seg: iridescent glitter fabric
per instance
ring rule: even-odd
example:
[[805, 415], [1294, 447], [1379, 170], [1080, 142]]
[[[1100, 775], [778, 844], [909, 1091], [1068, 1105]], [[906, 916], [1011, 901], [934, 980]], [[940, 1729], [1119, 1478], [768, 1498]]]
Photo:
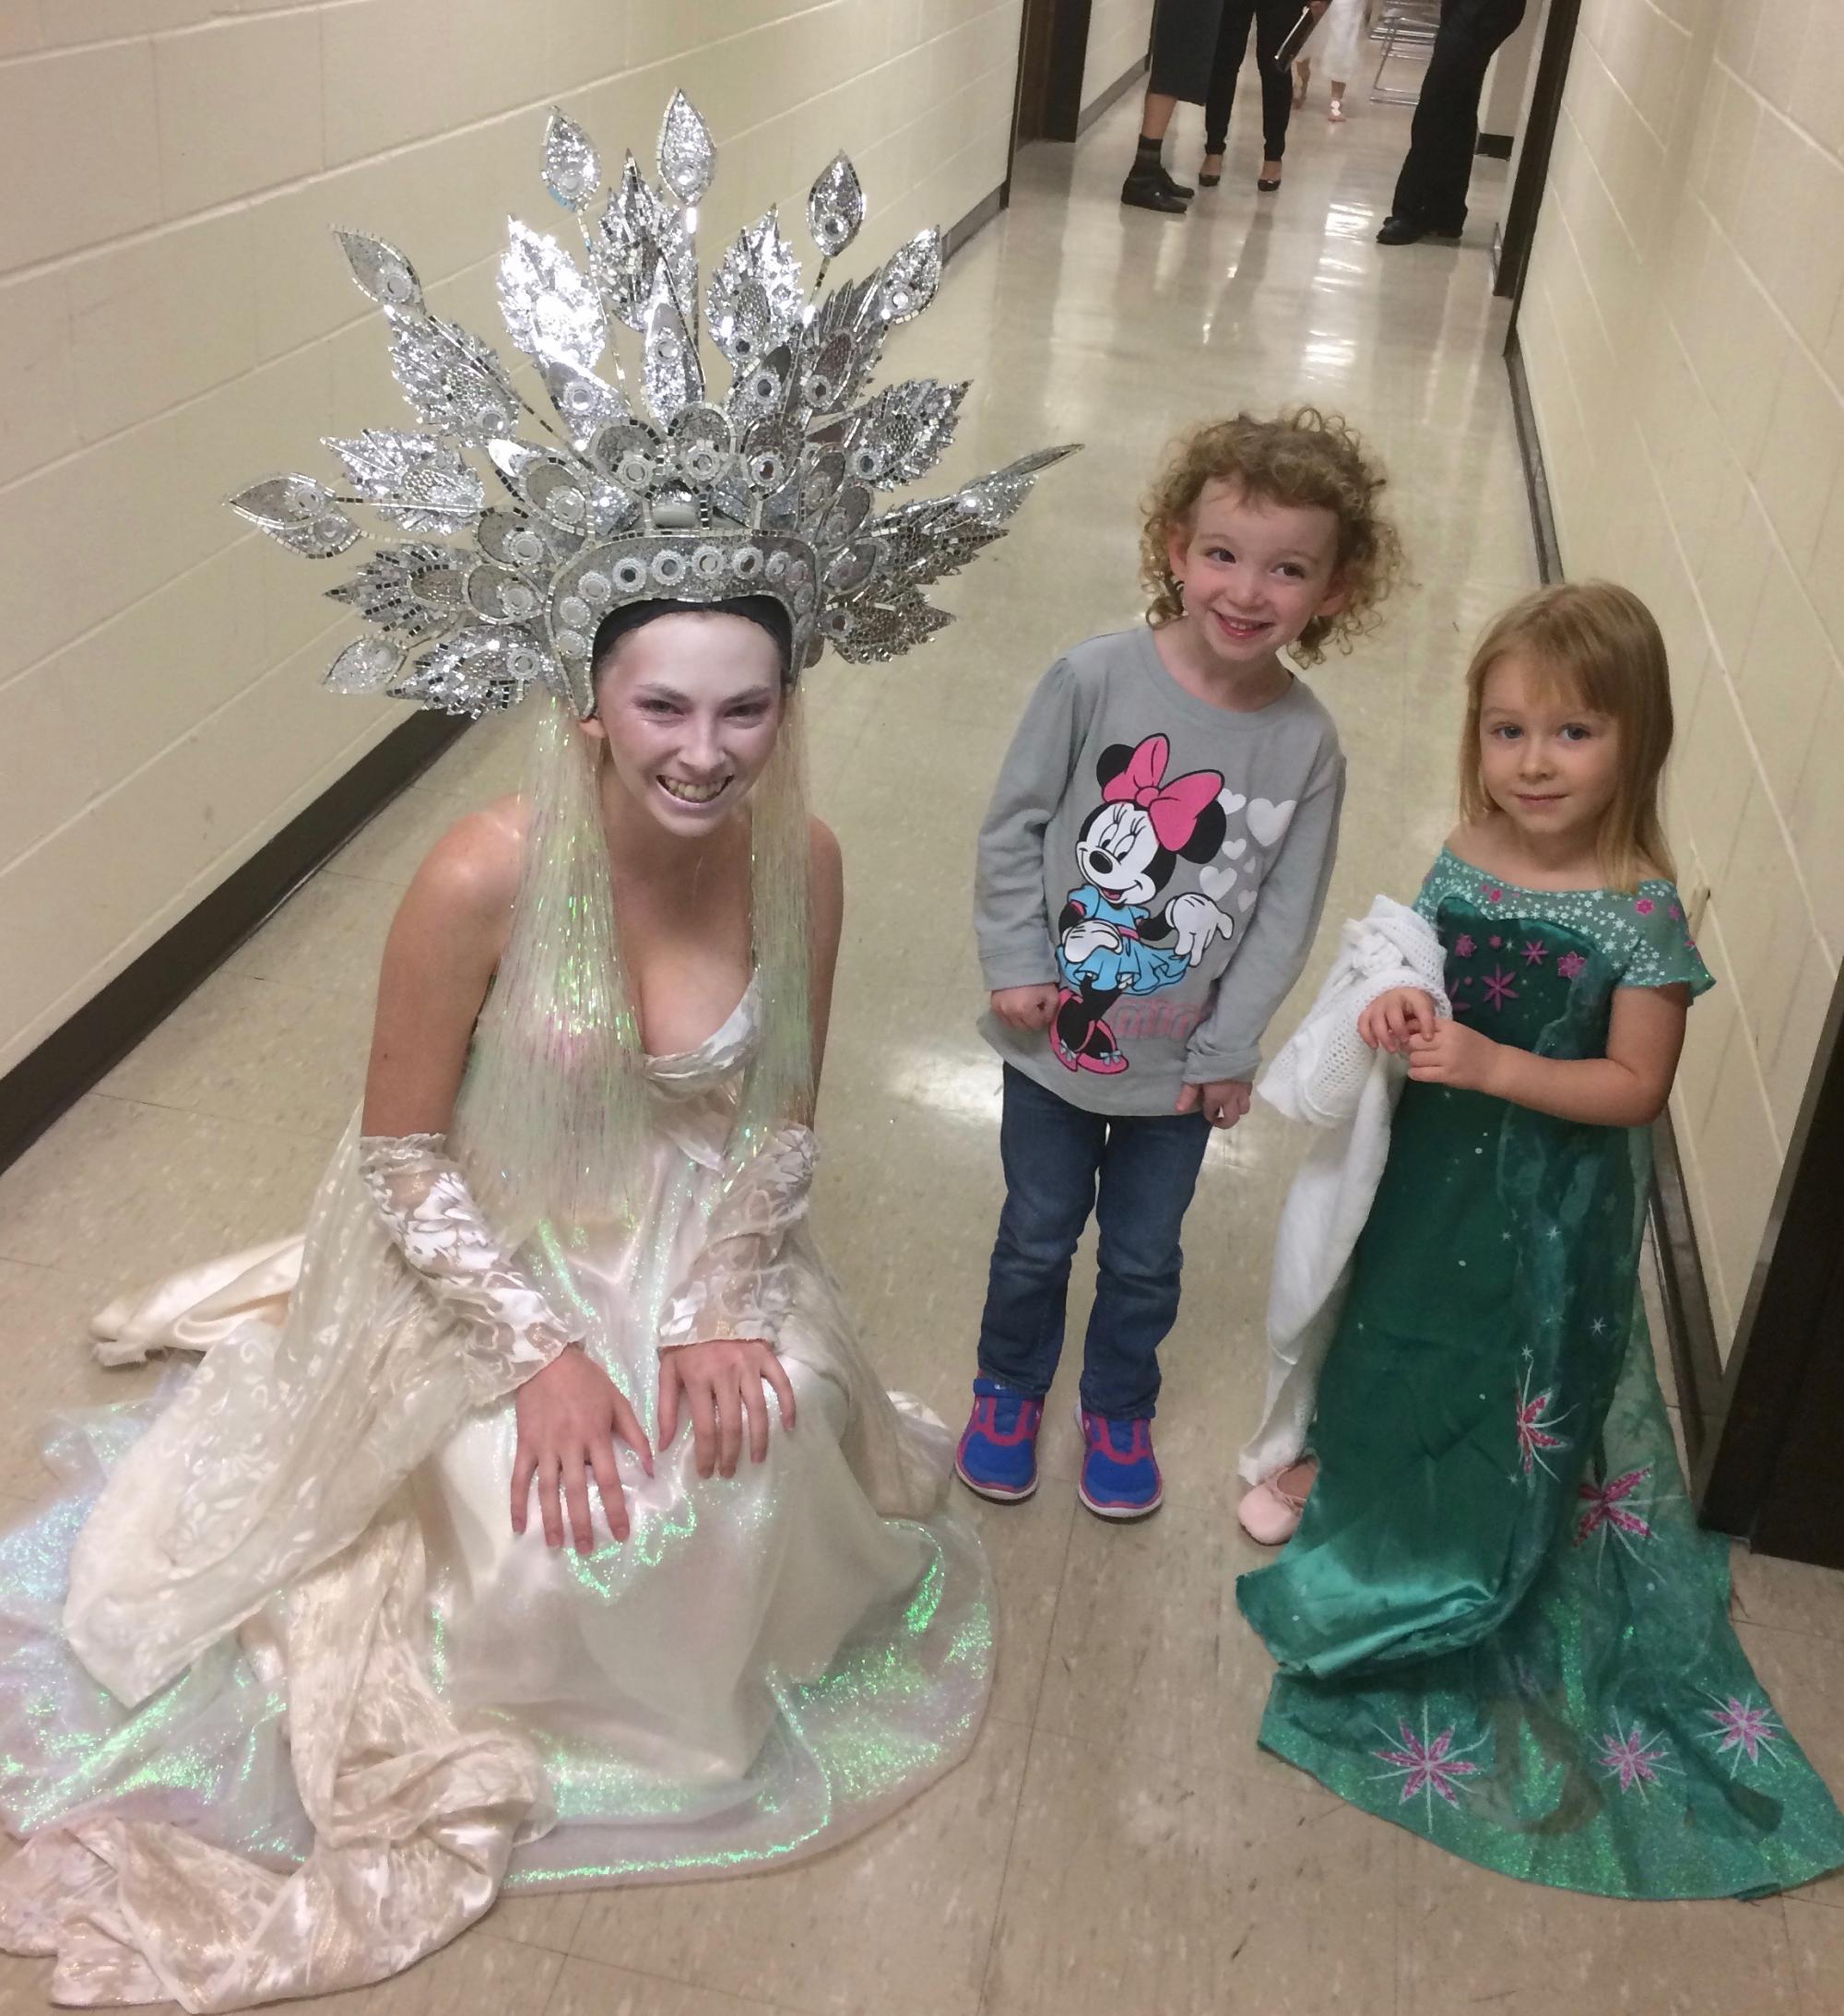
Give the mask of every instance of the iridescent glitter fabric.
[[[162, 1320], [139, 1344], [210, 1348], [166, 1406], [110, 1411], [62, 1429], [53, 1449], [70, 1483], [65, 1498], [0, 1542], [0, 1781], [8, 1827], [37, 1837], [0, 1880], [0, 1929], [11, 1948], [59, 1952], [58, 1994], [87, 2001], [178, 1998], [204, 2010], [347, 1986], [394, 1972], [487, 1909], [497, 1889], [555, 1889], [763, 1868], [835, 1843], [890, 1811], [965, 1753], [982, 1715], [994, 1661], [991, 1587], [976, 1540], [938, 1507], [952, 1447], [941, 1426], [881, 1391], [797, 1207], [750, 1205], [749, 1238], [774, 1244], [781, 1355], [798, 1396], [798, 1428], [774, 1432], [767, 1463], [701, 1483], [683, 1433], [649, 1479], [623, 1454], [632, 1537], [585, 1559], [512, 1536], [507, 1511], [515, 1429], [510, 1397], [472, 1405], [446, 1317], [417, 1289], [378, 1227], [356, 1169], [356, 1133], [327, 1172], [287, 1322], [273, 1322], [290, 1255], [258, 1255], [250, 1308], [238, 1305], [235, 1259], [155, 1291]], [[654, 1432], [656, 1338], [674, 1295], [727, 1222], [738, 1093], [760, 1035], [754, 986], [725, 1026], [691, 1054], [648, 1061], [650, 1144], [634, 1218], [539, 1232], [526, 1250]], [[82, 1529], [69, 1630], [88, 1664], [140, 1703], [126, 1709], [79, 1664], [58, 1623], [73, 1542]], [[806, 1157], [782, 1154], [759, 1180], [805, 1184]], [[388, 1929], [364, 1901], [382, 1883], [395, 1899]]]

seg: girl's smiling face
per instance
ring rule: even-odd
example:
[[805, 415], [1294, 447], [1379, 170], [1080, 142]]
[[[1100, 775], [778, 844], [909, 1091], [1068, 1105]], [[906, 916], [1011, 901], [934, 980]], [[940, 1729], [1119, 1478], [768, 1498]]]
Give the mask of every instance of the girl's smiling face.
[[1334, 581], [1340, 521], [1332, 511], [1319, 506], [1288, 506], [1247, 495], [1239, 484], [1211, 481], [1201, 491], [1186, 529], [1173, 532], [1168, 551], [1171, 572], [1182, 588], [1185, 624], [1206, 663], [1230, 672], [1270, 661], [1279, 650], [1296, 640], [1315, 616], [1335, 614], [1347, 598]]
[[1558, 847], [1591, 849], [1599, 828], [1619, 789], [1621, 752], [1619, 724], [1609, 716], [1584, 707], [1574, 691], [1523, 652], [1507, 651], [1492, 664], [1482, 685], [1479, 721], [1481, 775], [1488, 797], [1519, 834], [1554, 852]]
[[690, 839], [705, 836], [737, 811], [774, 752], [785, 708], [781, 655], [773, 638], [757, 623], [729, 612], [686, 611], [656, 618], [622, 636], [596, 666], [597, 716], [584, 724], [585, 731], [604, 741], [616, 776], [633, 800], [668, 831]]

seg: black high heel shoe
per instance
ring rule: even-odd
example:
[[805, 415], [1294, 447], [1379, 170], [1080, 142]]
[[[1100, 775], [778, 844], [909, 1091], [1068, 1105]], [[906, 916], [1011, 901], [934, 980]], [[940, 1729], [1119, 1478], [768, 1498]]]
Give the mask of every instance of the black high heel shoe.
[[[1214, 187], [1220, 185], [1222, 179], [1222, 169], [1211, 173], [1205, 166], [1200, 169], [1198, 180], [1200, 187]], [[1223, 157], [1207, 151], [1203, 159], [1207, 164], [1212, 158], [1221, 160]]]
[[1259, 176], [1256, 185], [1259, 193], [1271, 194], [1277, 192], [1282, 184], [1282, 177], [1278, 174], [1271, 179]]

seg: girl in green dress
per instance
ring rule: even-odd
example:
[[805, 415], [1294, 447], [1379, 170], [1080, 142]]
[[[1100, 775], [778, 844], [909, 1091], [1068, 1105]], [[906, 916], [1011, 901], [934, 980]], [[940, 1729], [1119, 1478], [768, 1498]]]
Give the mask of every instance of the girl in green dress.
[[1650, 1123], [1666, 1105], [1692, 1001], [1713, 983], [1692, 941], [1656, 812], [1656, 791], [1672, 733], [1666, 653], [1649, 612], [1625, 589], [1591, 583], [1540, 590], [1491, 625], [1469, 670], [1460, 824], [1425, 881], [1416, 907], [1441, 939], [1451, 1020], [1413, 989], [1386, 995], [1363, 1012], [1364, 1038], [1406, 1055], [1409, 1075], [1318, 1393], [1313, 1441], [1318, 1466], [1296, 1534], [1275, 1565], [1240, 1579], [1238, 1603], [1280, 1664], [1260, 1739], [1342, 1797], [1477, 1863], [1546, 1884], [1634, 1899], [1750, 1895], [1798, 1884], [1844, 1862], [1844, 1820], [1762, 1690], [1728, 1622], [1727, 1542], [1699, 1530], [1684, 1493], [1637, 1292]]

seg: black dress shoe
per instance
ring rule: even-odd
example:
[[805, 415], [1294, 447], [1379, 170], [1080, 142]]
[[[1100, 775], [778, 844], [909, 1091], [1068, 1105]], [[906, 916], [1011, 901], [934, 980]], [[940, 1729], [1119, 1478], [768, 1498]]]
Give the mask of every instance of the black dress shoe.
[[1129, 174], [1123, 183], [1120, 199], [1122, 204], [1169, 215], [1185, 215], [1188, 206], [1184, 198], [1171, 193], [1163, 177], [1136, 170]]
[[1162, 163], [1158, 165], [1157, 173], [1162, 184], [1168, 194], [1185, 202], [1190, 201], [1196, 195], [1196, 188], [1181, 184], [1170, 175]]
[[1461, 236], [1462, 225], [1454, 223], [1441, 224], [1424, 219], [1390, 214], [1376, 234], [1377, 243], [1387, 245], [1408, 244], [1426, 237], [1457, 242]]

